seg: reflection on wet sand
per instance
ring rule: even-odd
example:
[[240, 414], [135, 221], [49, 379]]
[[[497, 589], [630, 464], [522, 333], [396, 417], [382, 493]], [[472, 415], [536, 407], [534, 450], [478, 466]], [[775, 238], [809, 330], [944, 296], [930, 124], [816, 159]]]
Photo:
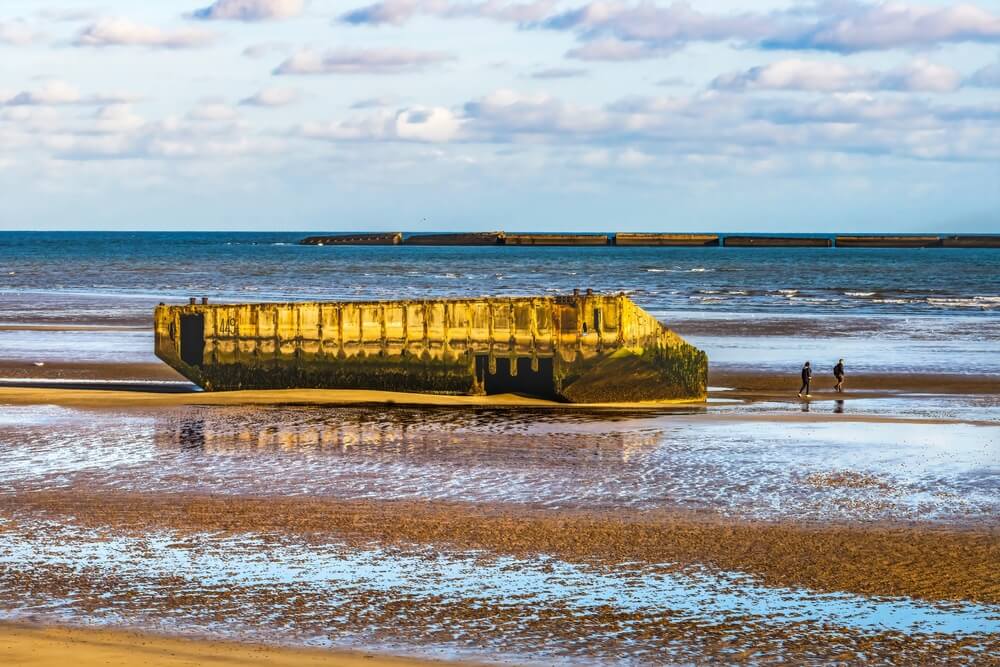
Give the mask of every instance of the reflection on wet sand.
[[[508, 411], [425, 411], [398, 409], [339, 409], [317, 414], [315, 410], [289, 408], [281, 411], [197, 410], [197, 415], [181, 417], [178, 421], [157, 420], [155, 443], [160, 447], [203, 450], [207, 454], [278, 451], [293, 452], [319, 451], [344, 454], [359, 448], [386, 456], [424, 455], [431, 456], [448, 455], [447, 449], [460, 449], [478, 444], [493, 448], [496, 438], [577, 435], [596, 444], [602, 459], [618, 459], [625, 462], [643, 450], [656, 445], [660, 431], [649, 427], [650, 412], [531, 414]], [[548, 459], [552, 452], [537, 449], [523, 453]], [[633, 424], [646, 424], [646, 429], [631, 430]]]
[[[504, 503], [559, 509], [671, 509], [749, 518], [835, 520], [921, 520], [982, 521], [1000, 512], [1000, 493], [992, 466], [1000, 457], [1000, 427], [952, 422], [880, 422], [716, 420], [699, 415], [614, 414], [577, 415], [449, 410], [423, 411], [372, 407], [323, 409], [292, 407], [196, 407], [142, 412], [12, 409], [14, 419], [0, 434], [9, 445], [1, 454], [0, 484], [15, 491], [75, 487], [97, 490], [309, 496], [346, 499], [415, 500]], [[806, 482], [811, 476], [846, 470], [878, 477], [884, 484], [876, 488], [818, 488]]]

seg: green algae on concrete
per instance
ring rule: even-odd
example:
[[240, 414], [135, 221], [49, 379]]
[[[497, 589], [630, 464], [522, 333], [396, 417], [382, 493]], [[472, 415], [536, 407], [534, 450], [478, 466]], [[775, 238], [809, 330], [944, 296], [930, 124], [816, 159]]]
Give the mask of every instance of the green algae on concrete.
[[381, 302], [217, 304], [161, 305], [155, 311], [156, 355], [205, 390], [312, 388], [360, 389], [470, 395], [520, 393], [576, 403], [701, 400], [706, 396], [708, 358], [623, 295], [588, 294], [562, 297], [490, 298]]

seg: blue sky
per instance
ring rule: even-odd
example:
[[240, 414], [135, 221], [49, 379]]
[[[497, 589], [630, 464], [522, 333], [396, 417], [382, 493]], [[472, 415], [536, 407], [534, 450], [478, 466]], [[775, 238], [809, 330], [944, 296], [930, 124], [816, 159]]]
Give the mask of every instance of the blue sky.
[[504, 230], [929, 231], [1000, 232], [1000, 3], [823, 1], [817, 2], [483, 0], [207, 0], [171, 1], [4, 0], [0, 11], [0, 229]]

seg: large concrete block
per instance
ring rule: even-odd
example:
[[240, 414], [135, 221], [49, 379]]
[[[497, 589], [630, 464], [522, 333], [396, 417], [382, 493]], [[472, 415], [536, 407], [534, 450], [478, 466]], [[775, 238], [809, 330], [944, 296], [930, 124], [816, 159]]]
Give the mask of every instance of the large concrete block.
[[218, 304], [161, 305], [155, 311], [155, 351], [158, 357], [206, 390], [297, 388], [371, 389], [456, 394], [522, 393], [571, 402], [702, 400], [706, 395], [707, 357], [625, 297], [588, 294], [568, 297], [496, 298], [382, 302]]

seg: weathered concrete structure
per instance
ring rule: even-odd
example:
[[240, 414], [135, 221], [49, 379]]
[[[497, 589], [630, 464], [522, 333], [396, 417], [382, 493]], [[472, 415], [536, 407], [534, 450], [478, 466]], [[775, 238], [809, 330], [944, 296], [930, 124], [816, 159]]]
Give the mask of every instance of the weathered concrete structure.
[[570, 402], [607, 402], [669, 400], [701, 400], [706, 396], [707, 357], [625, 297], [588, 294], [565, 297], [492, 298], [386, 302], [291, 303], [159, 305], [155, 312], [155, 352], [159, 358], [206, 390], [282, 388], [368, 389], [455, 394], [521, 393]]
[[615, 246], [662, 246], [666, 247], [673, 246], [719, 246], [719, 238], [718, 234], [687, 234], [665, 233], [617, 233], [613, 239]]
[[[466, 232], [439, 234], [413, 234], [405, 237], [400, 233], [371, 233], [308, 237], [298, 242], [303, 245], [385, 245], [462, 246], [500, 245], [509, 246], [620, 246], [624, 247], [689, 246], [715, 247], [720, 245], [720, 236], [716, 234], [687, 234], [648, 232], [634, 232], [611, 234], [553, 233], [508, 233], [500, 232]], [[1000, 248], [1000, 237], [993, 235], [954, 235], [948, 236], [926, 235], [859, 235], [830, 237], [826, 236], [727, 235], [722, 238], [721, 245], [727, 247], [832, 247], [855, 248]]]
[[530, 234], [524, 233], [506, 233], [503, 241], [504, 245], [515, 246], [606, 246], [611, 244], [611, 237], [607, 234], [561, 233]]
[[1000, 236], [978, 235], [955, 235], [951, 236], [943, 237], [942, 242], [943, 247], [956, 248], [1000, 248]]
[[726, 236], [723, 240], [724, 247], [833, 247], [833, 240], [827, 237], [807, 237], [803, 236], [797, 237], [759, 236]]
[[403, 237], [402, 232], [387, 232], [383, 233], [346, 234], [323, 236], [313, 236], [300, 240], [299, 245], [316, 245], [320, 246], [331, 245], [398, 245], [402, 243]]
[[892, 248], [939, 247], [943, 244], [940, 236], [930, 235], [856, 235], [852, 236], [836, 236], [836, 247], [851, 248]]
[[404, 238], [404, 244], [409, 245], [436, 246], [464, 246], [499, 245], [503, 243], [504, 237], [504, 232], [471, 232], [467, 233], [451, 233], [415, 234]]

